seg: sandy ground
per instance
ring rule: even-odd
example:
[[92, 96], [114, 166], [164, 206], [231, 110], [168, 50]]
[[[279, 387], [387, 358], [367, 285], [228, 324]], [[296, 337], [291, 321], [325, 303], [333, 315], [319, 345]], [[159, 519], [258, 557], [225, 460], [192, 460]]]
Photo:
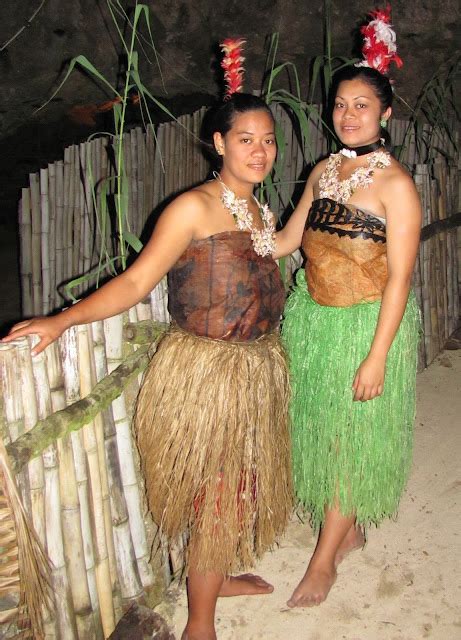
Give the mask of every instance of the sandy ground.
[[[461, 471], [460, 464], [461, 442], [461, 351], [445, 351], [425, 372], [418, 376], [418, 413], [416, 421], [414, 463], [411, 478], [401, 504], [398, 522], [386, 522], [379, 529], [370, 531], [368, 542], [364, 550], [350, 555], [340, 567], [338, 579], [327, 601], [317, 608], [289, 610], [285, 603], [304, 570], [304, 566], [313, 550], [314, 540], [307, 524], [293, 520], [279, 548], [266, 555], [255, 570], [275, 585], [275, 592], [268, 596], [222, 599], [217, 604], [217, 630], [219, 640], [419, 640], [425, 638], [436, 640], [461, 640]], [[179, 640], [187, 613], [184, 589], [172, 589], [168, 601], [157, 610], [169, 620]]]

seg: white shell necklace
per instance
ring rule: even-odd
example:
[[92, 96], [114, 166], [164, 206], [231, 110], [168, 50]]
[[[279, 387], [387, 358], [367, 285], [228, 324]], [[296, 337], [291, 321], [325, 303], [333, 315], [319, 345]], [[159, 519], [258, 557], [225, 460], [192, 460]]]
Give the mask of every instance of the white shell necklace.
[[253, 198], [257, 204], [263, 225], [263, 229], [258, 229], [253, 226], [253, 219], [248, 207], [248, 203], [246, 199], [237, 197], [235, 193], [223, 182], [219, 174], [215, 172], [213, 175], [220, 184], [222, 188], [221, 201], [223, 205], [229, 212], [233, 216], [237, 229], [243, 231], [249, 231], [251, 238], [254, 250], [258, 255], [263, 256], [272, 254], [276, 250], [275, 237], [275, 230], [274, 217], [267, 204], [261, 205], [253, 194]]
[[339, 153], [331, 154], [328, 160], [324, 171], [319, 180], [319, 194], [321, 198], [330, 198], [341, 203], [347, 203], [352, 195], [357, 189], [369, 187], [373, 181], [373, 174], [375, 169], [381, 169], [387, 167], [391, 164], [390, 154], [385, 151], [379, 150], [370, 154], [367, 160], [367, 166], [359, 167], [352, 173], [350, 177], [344, 180], [339, 180], [339, 167], [342, 161], [343, 156]]

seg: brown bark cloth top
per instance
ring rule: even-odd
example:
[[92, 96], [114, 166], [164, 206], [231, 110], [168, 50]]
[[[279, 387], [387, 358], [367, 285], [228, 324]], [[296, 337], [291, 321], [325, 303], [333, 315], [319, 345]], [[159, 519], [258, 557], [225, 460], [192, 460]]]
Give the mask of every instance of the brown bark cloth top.
[[270, 256], [261, 257], [255, 253], [249, 233], [237, 230], [218, 233], [204, 239], [192, 242], [168, 274], [169, 294], [169, 311], [174, 321], [184, 330], [195, 335], [230, 341], [252, 341], [277, 328], [285, 301], [285, 293], [278, 266]]
[[302, 247], [307, 259], [305, 269], [309, 293], [316, 302], [324, 306], [346, 307], [362, 302], [371, 302], [381, 298], [387, 279], [386, 232], [385, 224], [377, 217], [350, 204], [341, 204], [327, 197], [314, 200], [308, 216], [302, 242]]

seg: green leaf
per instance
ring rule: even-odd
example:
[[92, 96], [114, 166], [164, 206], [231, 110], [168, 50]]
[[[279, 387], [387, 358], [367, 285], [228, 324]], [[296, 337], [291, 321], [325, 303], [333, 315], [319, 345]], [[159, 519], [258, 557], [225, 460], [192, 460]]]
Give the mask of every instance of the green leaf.
[[132, 247], [136, 252], [136, 253], [140, 253], [143, 247], [143, 245], [139, 238], [132, 233], [128, 231], [124, 231], [124, 238], [128, 245]]

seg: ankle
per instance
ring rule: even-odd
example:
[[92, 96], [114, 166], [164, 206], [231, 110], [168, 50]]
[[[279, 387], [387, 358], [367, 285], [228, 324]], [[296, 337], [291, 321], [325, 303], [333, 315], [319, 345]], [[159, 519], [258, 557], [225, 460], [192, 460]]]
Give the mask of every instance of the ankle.
[[217, 636], [213, 624], [206, 623], [202, 622], [192, 621], [188, 621], [186, 626], [181, 637], [181, 640], [216, 640]]

